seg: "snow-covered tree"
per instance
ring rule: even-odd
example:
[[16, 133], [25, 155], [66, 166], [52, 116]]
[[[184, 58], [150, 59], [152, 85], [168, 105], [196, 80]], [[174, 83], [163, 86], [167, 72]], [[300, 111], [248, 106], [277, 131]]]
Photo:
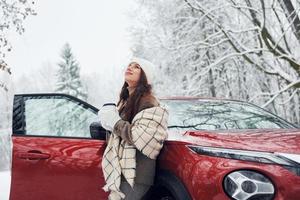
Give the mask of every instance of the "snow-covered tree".
[[[56, 70], [57, 70], [52, 63], [48, 61], [48, 62], [43, 63], [39, 68], [35, 69], [33, 69], [27, 72], [22, 74], [21, 76], [17, 77], [14, 78], [14, 82], [15, 90], [14, 88], [15, 93], [43, 93], [47, 92], [51, 93], [55, 92], [56, 80]], [[34, 76], [31, 75], [34, 74]], [[40, 84], [35, 84], [38, 83]]]
[[1, 178], [0, 187], [0, 199], [4, 200], [9, 199], [10, 186], [11, 176], [10, 178], [11, 162], [12, 143], [11, 139], [12, 129], [11, 127], [12, 122], [13, 90], [11, 76], [12, 71], [5, 61], [5, 56], [7, 52], [11, 51], [12, 47], [10, 41], [15, 32], [21, 34], [24, 32], [23, 21], [30, 15], [36, 15], [32, 7], [35, 1], [17, 0], [4, 0], [0, 2], [0, 19], [1, 17], [0, 26], [0, 156], [0, 180]]
[[[67, 42], [63, 48], [61, 54], [62, 61], [58, 64], [59, 68], [57, 74], [56, 92], [68, 94], [74, 96], [83, 100], [87, 100], [87, 94], [86, 90], [83, 86], [80, 76], [80, 67], [73, 54], [70, 46]], [[56, 104], [55, 108], [60, 114], [57, 114], [57, 116], [61, 117], [55, 120], [49, 120], [49, 126], [54, 128], [52, 129], [57, 131], [56, 135], [61, 136], [67, 133], [71, 126], [74, 126], [74, 121], [86, 121], [83, 110], [79, 108], [69, 107], [67, 102], [61, 101]], [[83, 126], [84, 124], [79, 123], [75, 126]], [[67, 118], [64, 116], [72, 116]], [[61, 109], [63, 108], [69, 108], [67, 109]], [[62, 115], [61, 112], [65, 112]]]
[[10, 51], [12, 50], [12, 46], [10, 42], [10, 38], [11, 39], [10, 35], [14, 33], [22, 34], [25, 30], [23, 23], [26, 18], [31, 15], [36, 15], [36, 13], [33, 8], [35, 1], [31, 0], [32, 1], [22, 0], [2, 0], [0, 3], [0, 19], [1, 17], [0, 26], [0, 49], [1, 49], [0, 53], [1, 65], [3, 61], [4, 63], [5, 54]]
[[65, 93], [79, 98], [85, 100], [87, 99], [87, 95], [86, 90], [82, 84], [82, 82], [80, 76], [80, 68], [79, 64], [76, 60], [71, 50], [70, 44], [66, 43], [63, 48], [61, 54], [62, 61], [58, 64], [59, 67], [57, 75], [56, 92]]
[[12, 158], [11, 160], [12, 148], [12, 143], [11, 138], [12, 130], [11, 126], [12, 122], [12, 117], [13, 95], [11, 78], [10, 74], [6, 71], [0, 70], [0, 80], [1, 84], [0, 89], [0, 156], [0, 177], [1, 181], [0, 186], [0, 199], [8, 200], [9, 198], [10, 185], [11, 177], [10, 178], [11, 172], [11, 166]]
[[300, 124], [300, 107], [299, 103], [300, 97], [300, 59], [298, 20], [300, 1], [289, 1], [279, 0], [275, 1], [249, 0], [219, 0], [215, 1], [203, 0], [150, 0], [148, 1], [137, 1], [137, 11], [132, 12], [135, 22], [132, 28], [133, 50], [135, 54], [148, 58], [156, 63], [163, 76], [157, 76], [157, 81], [155, 86], [162, 95], [180, 95], [209, 96], [239, 99], [253, 102], [266, 108], [293, 122]]

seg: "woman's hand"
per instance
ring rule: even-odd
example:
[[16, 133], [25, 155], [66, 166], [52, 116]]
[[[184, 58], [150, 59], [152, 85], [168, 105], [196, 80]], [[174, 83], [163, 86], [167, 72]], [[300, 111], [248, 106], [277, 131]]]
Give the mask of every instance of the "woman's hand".
[[99, 110], [98, 115], [100, 119], [100, 122], [103, 128], [109, 131], [112, 131], [116, 123], [121, 119], [119, 115], [119, 113], [116, 107], [117, 106], [111, 105], [105, 105]]

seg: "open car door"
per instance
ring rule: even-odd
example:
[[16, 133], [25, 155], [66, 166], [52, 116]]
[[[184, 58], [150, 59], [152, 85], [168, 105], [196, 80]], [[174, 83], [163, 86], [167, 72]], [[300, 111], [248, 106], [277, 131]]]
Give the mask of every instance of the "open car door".
[[91, 137], [90, 130], [90, 125], [94, 122], [99, 121], [97, 114], [98, 109], [78, 99], [68, 95], [58, 94], [31, 94], [29, 95], [16, 95], [14, 101], [13, 132], [13, 158], [12, 173], [11, 200], [22, 200], [26, 199], [35, 200], [45, 199], [66, 200], [78, 200], [87, 199], [92, 200], [107, 199], [107, 194], [101, 189], [104, 185], [104, 179], [101, 167], [101, 162], [106, 143], [104, 139], [96, 139]]

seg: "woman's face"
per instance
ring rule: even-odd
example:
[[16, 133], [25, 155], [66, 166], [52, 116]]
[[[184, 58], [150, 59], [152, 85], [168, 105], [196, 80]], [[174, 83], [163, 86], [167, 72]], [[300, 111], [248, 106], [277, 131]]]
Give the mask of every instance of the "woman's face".
[[128, 84], [130, 86], [136, 86], [140, 78], [141, 72], [141, 68], [139, 64], [134, 62], [133, 62], [129, 64], [125, 72], [125, 80]]

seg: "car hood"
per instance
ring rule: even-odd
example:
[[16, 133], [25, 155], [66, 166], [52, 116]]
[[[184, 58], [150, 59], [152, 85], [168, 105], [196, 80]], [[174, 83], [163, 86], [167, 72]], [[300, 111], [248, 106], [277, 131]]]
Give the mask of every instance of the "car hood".
[[258, 129], [256, 130], [253, 129], [249, 130], [243, 130], [209, 131], [192, 131], [180, 132], [170, 131], [168, 140], [182, 142], [204, 146], [225, 148], [247, 150], [270, 152], [290, 153], [293, 154], [300, 154], [300, 129]]

